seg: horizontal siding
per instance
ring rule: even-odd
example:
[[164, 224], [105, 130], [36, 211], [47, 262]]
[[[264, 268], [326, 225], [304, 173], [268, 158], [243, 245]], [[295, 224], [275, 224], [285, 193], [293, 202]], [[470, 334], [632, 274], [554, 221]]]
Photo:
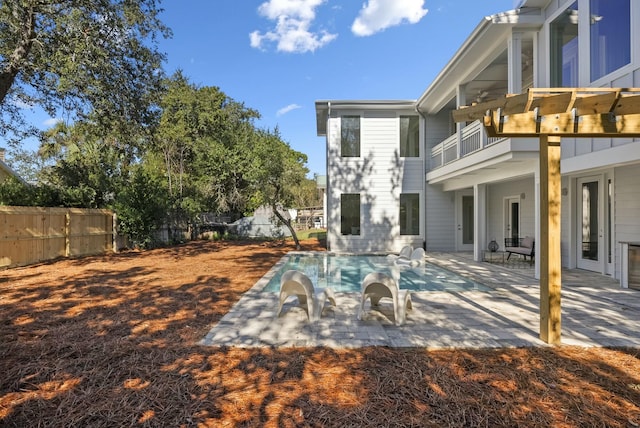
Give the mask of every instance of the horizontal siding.
[[640, 185], [640, 164], [636, 164], [623, 167], [616, 168], [614, 174], [615, 178], [614, 182], [615, 188], [614, 196], [615, 212], [615, 234], [616, 268], [616, 277], [620, 279], [620, 263], [621, 259], [619, 242], [624, 241], [640, 241]]
[[495, 238], [500, 245], [500, 248], [503, 249], [505, 234], [505, 197], [518, 197], [523, 194], [526, 197], [520, 199], [520, 236], [535, 236], [535, 216], [536, 214], [535, 205], [534, 180], [532, 176], [530, 179], [526, 179], [489, 185], [487, 192], [487, 239], [490, 240]]
[[640, 241], [640, 184], [640, 165], [636, 164], [615, 169], [615, 212], [616, 234], [616, 242], [621, 241]]
[[455, 213], [454, 192], [443, 192], [439, 186], [426, 185], [426, 226], [426, 246], [428, 251], [455, 251]]
[[[419, 193], [422, 201], [424, 170], [422, 158], [400, 158], [399, 153], [399, 113], [391, 112], [369, 112], [361, 115], [361, 156], [357, 158], [341, 158], [340, 153], [340, 117], [330, 119], [330, 139], [329, 182], [328, 197], [330, 201], [328, 243], [332, 252], [383, 252], [398, 251], [404, 244], [422, 245], [423, 236], [400, 236], [399, 223], [399, 199], [401, 193]], [[361, 234], [356, 236], [340, 234], [340, 196], [344, 193], [361, 193]]]

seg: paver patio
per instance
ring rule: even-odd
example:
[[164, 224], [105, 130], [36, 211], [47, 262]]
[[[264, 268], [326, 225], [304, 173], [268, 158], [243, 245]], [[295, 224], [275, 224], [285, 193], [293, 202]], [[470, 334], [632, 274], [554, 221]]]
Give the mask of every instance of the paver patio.
[[[276, 317], [277, 294], [260, 292], [273, 269], [242, 297], [200, 343], [207, 345], [248, 347], [271, 346], [325, 346], [335, 348], [355, 348], [364, 346], [423, 347], [431, 349], [454, 348], [481, 348], [547, 346], [539, 337], [539, 285], [533, 274], [533, 268], [526, 264], [513, 268], [487, 263], [476, 263], [467, 253], [428, 253], [427, 260], [489, 286], [492, 291], [436, 292], [413, 292], [413, 310], [409, 312], [405, 326], [394, 326], [391, 305], [382, 305], [382, 311], [367, 311], [361, 321], [356, 319], [360, 297], [359, 293], [336, 293], [337, 307], [327, 307], [321, 320], [310, 325], [305, 312], [292, 301], [286, 304], [281, 317]], [[564, 270], [563, 275], [562, 306], [562, 344], [584, 346], [640, 346], [640, 291], [620, 288], [618, 281], [602, 275], [580, 270]]]

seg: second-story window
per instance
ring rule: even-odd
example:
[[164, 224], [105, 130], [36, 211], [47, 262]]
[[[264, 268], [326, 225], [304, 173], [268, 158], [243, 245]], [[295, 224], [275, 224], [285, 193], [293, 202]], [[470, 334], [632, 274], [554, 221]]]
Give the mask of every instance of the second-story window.
[[341, 121], [341, 157], [360, 157], [360, 116], [342, 116]]
[[630, 63], [631, 55], [630, 0], [590, 0], [590, 47], [591, 81], [594, 81]]
[[579, 70], [578, 63], [578, 5], [575, 1], [571, 6], [558, 16], [551, 24], [550, 28], [551, 34], [550, 58], [551, 62], [551, 86], [558, 87], [578, 87], [578, 74]]
[[419, 120], [418, 116], [400, 116], [400, 157], [419, 157], [420, 153], [419, 149], [420, 145], [419, 140]]

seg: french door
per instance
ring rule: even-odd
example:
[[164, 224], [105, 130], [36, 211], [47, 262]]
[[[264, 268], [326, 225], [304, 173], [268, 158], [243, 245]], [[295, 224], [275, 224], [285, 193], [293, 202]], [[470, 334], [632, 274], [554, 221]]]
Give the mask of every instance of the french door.
[[510, 238], [516, 240], [521, 237], [520, 234], [520, 197], [509, 197], [505, 199], [504, 228], [504, 234], [505, 238]]
[[577, 181], [577, 229], [576, 233], [577, 239], [577, 267], [583, 269], [605, 273], [605, 231], [606, 227], [604, 201], [605, 190], [602, 176], [581, 177]]

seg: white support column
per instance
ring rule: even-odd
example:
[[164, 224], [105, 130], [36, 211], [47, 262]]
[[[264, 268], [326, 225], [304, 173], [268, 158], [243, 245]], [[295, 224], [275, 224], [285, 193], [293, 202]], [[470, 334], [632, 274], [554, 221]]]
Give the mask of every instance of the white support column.
[[487, 247], [486, 219], [487, 207], [487, 195], [486, 184], [475, 184], [474, 187], [474, 260], [478, 262], [483, 261], [484, 251]]
[[536, 255], [534, 261], [535, 262], [534, 275], [536, 279], [540, 279], [540, 259], [539, 255], [540, 253], [539, 248], [540, 242], [540, 209], [541, 205], [540, 190], [540, 160], [538, 160], [537, 165], [535, 169], [534, 180], [534, 194], [535, 202], [534, 207], [536, 215], [535, 216], [535, 249]]
[[[459, 108], [466, 105], [467, 101], [466, 100], [466, 92], [465, 94], [466, 85], [458, 85], [456, 92], [456, 100], [457, 108]], [[462, 133], [462, 129], [467, 125], [462, 122], [457, 122], [456, 125], [457, 145], [456, 152], [456, 157], [458, 160], [461, 156]]]
[[513, 94], [518, 94], [522, 92], [522, 33], [518, 32], [513, 32], [508, 42], [508, 93]]

